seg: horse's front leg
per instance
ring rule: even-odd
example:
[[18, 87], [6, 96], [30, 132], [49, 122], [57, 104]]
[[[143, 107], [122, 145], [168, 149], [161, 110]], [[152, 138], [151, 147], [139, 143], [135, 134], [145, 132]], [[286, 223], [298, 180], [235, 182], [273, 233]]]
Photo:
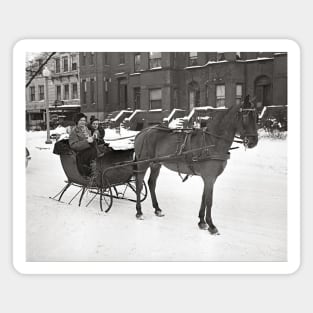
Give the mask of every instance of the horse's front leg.
[[216, 179], [215, 177], [206, 177], [208, 178], [204, 178], [204, 200], [206, 209], [205, 216], [205, 221], [208, 225], [208, 230], [210, 233], [215, 235], [219, 235], [218, 229], [217, 229], [213, 223], [211, 213], [212, 206], [213, 200], [213, 190]]
[[200, 220], [198, 224], [199, 228], [203, 230], [207, 230], [208, 228], [208, 226], [206, 222], [205, 221], [205, 210], [206, 206], [205, 197], [205, 190], [203, 190], [202, 199], [200, 208], [199, 213], [199, 218]]
[[159, 175], [161, 166], [160, 164], [153, 164], [151, 165], [150, 166], [150, 170], [151, 170], [149, 178], [148, 183], [149, 188], [152, 201], [153, 208], [155, 209], [155, 215], [159, 217], [163, 217], [164, 215], [159, 207], [158, 200], [157, 202], [156, 194], [155, 189], [156, 191], [156, 185], [157, 179]]

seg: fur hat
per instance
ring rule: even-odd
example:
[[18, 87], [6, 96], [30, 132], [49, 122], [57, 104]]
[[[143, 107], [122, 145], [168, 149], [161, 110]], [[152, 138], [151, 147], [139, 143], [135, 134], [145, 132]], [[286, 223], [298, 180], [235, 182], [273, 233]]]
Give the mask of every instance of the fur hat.
[[76, 125], [81, 118], [86, 118], [87, 121], [87, 116], [85, 114], [81, 113], [77, 113], [74, 118], [74, 121]]
[[95, 121], [99, 121], [99, 119], [95, 117], [94, 117], [90, 119], [90, 124], [91, 124]]

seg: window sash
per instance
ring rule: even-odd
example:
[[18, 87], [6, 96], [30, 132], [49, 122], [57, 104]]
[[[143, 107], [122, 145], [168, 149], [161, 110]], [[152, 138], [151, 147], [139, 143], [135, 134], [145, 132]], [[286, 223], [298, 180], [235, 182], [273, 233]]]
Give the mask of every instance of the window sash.
[[108, 65], [108, 54], [106, 51], [104, 54], [104, 64], [107, 65]]
[[240, 104], [241, 102], [242, 97], [243, 93], [243, 85], [241, 84], [236, 84], [236, 105]]
[[85, 104], [86, 104], [87, 98], [87, 85], [86, 80], [82, 80], [82, 103]]
[[64, 57], [63, 60], [63, 72], [68, 72], [69, 69], [68, 64], [68, 57]]
[[36, 100], [35, 97], [35, 87], [30, 87], [30, 97], [31, 101], [35, 101]]
[[77, 70], [77, 56], [75, 55], [71, 57], [71, 69], [74, 70], [72, 71]]
[[56, 100], [61, 100], [61, 86], [59, 85], [57, 86], [56, 87]]
[[149, 59], [161, 59], [162, 55], [161, 56], [161, 52], [150, 52], [149, 55]]
[[198, 64], [198, 53], [196, 52], [190, 52], [189, 55], [189, 66], [193, 66]]
[[64, 100], [69, 100], [69, 85], [67, 84], [65, 85], [64, 86]]
[[39, 87], [39, 100], [44, 100], [44, 87], [45, 86], [41, 85]]
[[78, 99], [78, 94], [77, 83], [73, 83], [72, 86], [72, 99]]
[[86, 53], [83, 53], [82, 58], [82, 65], [86, 65]]
[[149, 67], [150, 69], [155, 68], [161, 67], [161, 61], [162, 55], [161, 57], [161, 52], [150, 52], [149, 55]]
[[94, 103], [95, 101], [95, 81], [94, 79], [90, 79], [90, 87], [91, 99], [91, 103]]
[[150, 109], [158, 109], [162, 108], [162, 89], [151, 89], [149, 93], [149, 99]]
[[93, 65], [94, 63], [94, 54], [92, 51], [90, 54], [90, 64]]
[[138, 72], [140, 70], [141, 56], [140, 54], [136, 54], [134, 58], [134, 68], [135, 72]]
[[56, 59], [55, 62], [55, 69], [56, 73], [60, 73], [60, 59]]
[[119, 64], [125, 64], [125, 53], [119, 53]]
[[225, 98], [225, 85], [217, 85], [216, 88], [216, 97], [219, 98]]
[[216, 88], [216, 107], [220, 107], [225, 106], [225, 85], [217, 85]]
[[151, 89], [150, 92], [150, 101], [153, 100], [162, 100], [162, 89]]

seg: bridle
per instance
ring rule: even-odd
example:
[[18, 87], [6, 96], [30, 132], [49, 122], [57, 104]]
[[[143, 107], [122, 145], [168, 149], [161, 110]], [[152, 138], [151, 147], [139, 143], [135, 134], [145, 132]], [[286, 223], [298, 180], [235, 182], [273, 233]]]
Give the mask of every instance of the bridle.
[[246, 132], [245, 130], [248, 125], [249, 118], [249, 114], [253, 113], [255, 120], [256, 118], [256, 110], [254, 109], [250, 109], [240, 108], [240, 109], [237, 113], [237, 118], [241, 120], [243, 132], [241, 132], [240, 136], [235, 136], [236, 140], [231, 140], [228, 138], [203, 130], [203, 133], [205, 133], [219, 139], [223, 139], [225, 141], [238, 143], [242, 144], [246, 147], [248, 146], [249, 142], [248, 136], [249, 137], [258, 137], [257, 131], [256, 133]]
[[241, 108], [237, 113], [239, 118], [241, 118], [243, 132], [239, 135], [241, 136], [236, 136], [234, 137], [243, 141], [239, 143], [241, 143], [246, 147], [248, 146], [249, 142], [248, 136], [249, 137], [258, 137], [258, 136], [257, 132], [253, 133], [249, 132], [245, 132], [246, 127], [248, 123], [249, 115], [250, 114], [252, 113], [254, 116], [255, 121], [257, 117], [256, 114], [256, 110], [254, 109], [249, 109]]

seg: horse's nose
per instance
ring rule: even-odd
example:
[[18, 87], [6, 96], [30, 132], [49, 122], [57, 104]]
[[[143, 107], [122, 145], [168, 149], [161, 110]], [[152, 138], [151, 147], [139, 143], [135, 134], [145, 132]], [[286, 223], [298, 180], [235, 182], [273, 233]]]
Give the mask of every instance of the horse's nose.
[[256, 146], [258, 142], [258, 138], [256, 137], [248, 137], [248, 148], [252, 148]]

